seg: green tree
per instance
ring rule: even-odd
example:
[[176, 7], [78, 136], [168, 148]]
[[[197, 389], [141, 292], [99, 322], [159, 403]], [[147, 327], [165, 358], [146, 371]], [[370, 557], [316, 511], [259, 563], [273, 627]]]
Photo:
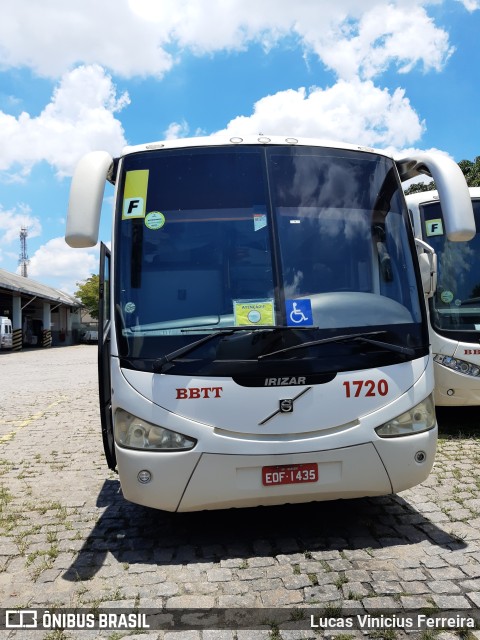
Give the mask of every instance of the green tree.
[[405, 195], [409, 195], [413, 193], [417, 193], [436, 189], [435, 181], [432, 181], [428, 183], [414, 183], [405, 191]]
[[[460, 161], [458, 164], [464, 175], [468, 186], [471, 187], [480, 187], [480, 156], [477, 156], [474, 161], [464, 160]], [[405, 195], [437, 189], [434, 181], [427, 183], [416, 183], [411, 185], [405, 192]]]
[[99, 275], [92, 274], [89, 278], [82, 282], [77, 282], [76, 285], [78, 288], [74, 294], [82, 303], [94, 319], [98, 319], [99, 313]]
[[468, 186], [473, 187], [480, 187], [480, 156], [477, 156], [473, 162], [468, 160], [463, 160], [458, 163], [466, 179]]

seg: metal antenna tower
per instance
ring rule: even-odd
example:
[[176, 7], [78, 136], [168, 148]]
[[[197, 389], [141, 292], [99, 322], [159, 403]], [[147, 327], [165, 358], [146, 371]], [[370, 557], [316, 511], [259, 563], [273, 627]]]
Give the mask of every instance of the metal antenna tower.
[[28, 273], [27, 271], [30, 260], [29, 260], [27, 252], [27, 242], [28, 230], [26, 227], [22, 227], [20, 231], [20, 239], [21, 249], [19, 261], [19, 264], [21, 268], [21, 275], [24, 277], [28, 277]]

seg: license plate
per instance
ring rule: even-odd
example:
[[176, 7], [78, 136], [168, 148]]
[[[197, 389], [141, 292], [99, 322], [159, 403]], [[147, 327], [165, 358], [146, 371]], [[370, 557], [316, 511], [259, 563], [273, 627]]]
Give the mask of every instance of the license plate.
[[264, 486], [268, 486], [314, 482], [318, 481], [318, 463], [305, 463], [303, 464], [271, 466], [262, 467], [262, 482]]

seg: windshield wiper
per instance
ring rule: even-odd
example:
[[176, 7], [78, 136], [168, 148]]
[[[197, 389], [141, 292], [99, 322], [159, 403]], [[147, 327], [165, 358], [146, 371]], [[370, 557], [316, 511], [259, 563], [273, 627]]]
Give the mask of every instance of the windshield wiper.
[[[188, 344], [155, 360], [152, 365], [154, 373], [162, 373], [165, 365], [184, 355], [194, 350], [198, 347], [207, 342], [220, 335], [229, 335], [241, 331], [269, 331], [287, 328], [288, 327], [264, 326], [260, 327], [242, 326], [236, 326], [234, 327], [224, 327], [220, 328], [198, 340]], [[181, 331], [186, 333], [190, 329], [185, 329]]]
[[364, 333], [349, 334], [336, 336], [302, 343], [288, 347], [282, 349], [258, 356], [258, 359], [262, 359], [291, 351], [318, 345], [335, 342], [348, 341], [348, 340], [365, 342], [391, 351], [400, 353], [411, 356], [415, 356], [415, 350], [412, 348], [385, 342], [368, 337], [388, 333], [384, 330], [381, 331], [375, 331]]

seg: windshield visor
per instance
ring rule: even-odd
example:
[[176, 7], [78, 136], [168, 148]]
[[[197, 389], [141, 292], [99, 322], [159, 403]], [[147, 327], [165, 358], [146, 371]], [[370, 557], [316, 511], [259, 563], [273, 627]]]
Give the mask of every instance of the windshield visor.
[[[431, 317], [434, 327], [454, 339], [471, 341], [473, 332], [480, 332], [480, 269], [477, 259], [480, 254], [480, 233], [476, 234], [473, 239], [467, 242], [452, 242], [447, 239], [441, 207], [439, 201], [420, 207], [424, 237], [436, 252], [438, 263], [437, 290], [430, 303]], [[472, 200], [475, 219], [477, 229], [480, 229], [480, 200]]]
[[[316, 332], [314, 339], [376, 326], [391, 333], [390, 339], [413, 348], [423, 344], [421, 309], [402, 195], [392, 160], [376, 154], [312, 147], [204, 147], [139, 153], [123, 159], [117, 215], [116, 255], [116, 321], [120, 356], [144, 359], [161, 357], [217, 330], [237, 329], [230, 342], [237, 340], [242, 326], [250, 336], [239, 353], [220, 355], [221, 335], [188, 357], [203, 359], [249, 360], [258, 358], [250, 334], [256, 331], [276, 333], [276, 349], [289, 331], [303, 341], [303, 332]], [[300, 350], [294, 358], [307, 357]]]

